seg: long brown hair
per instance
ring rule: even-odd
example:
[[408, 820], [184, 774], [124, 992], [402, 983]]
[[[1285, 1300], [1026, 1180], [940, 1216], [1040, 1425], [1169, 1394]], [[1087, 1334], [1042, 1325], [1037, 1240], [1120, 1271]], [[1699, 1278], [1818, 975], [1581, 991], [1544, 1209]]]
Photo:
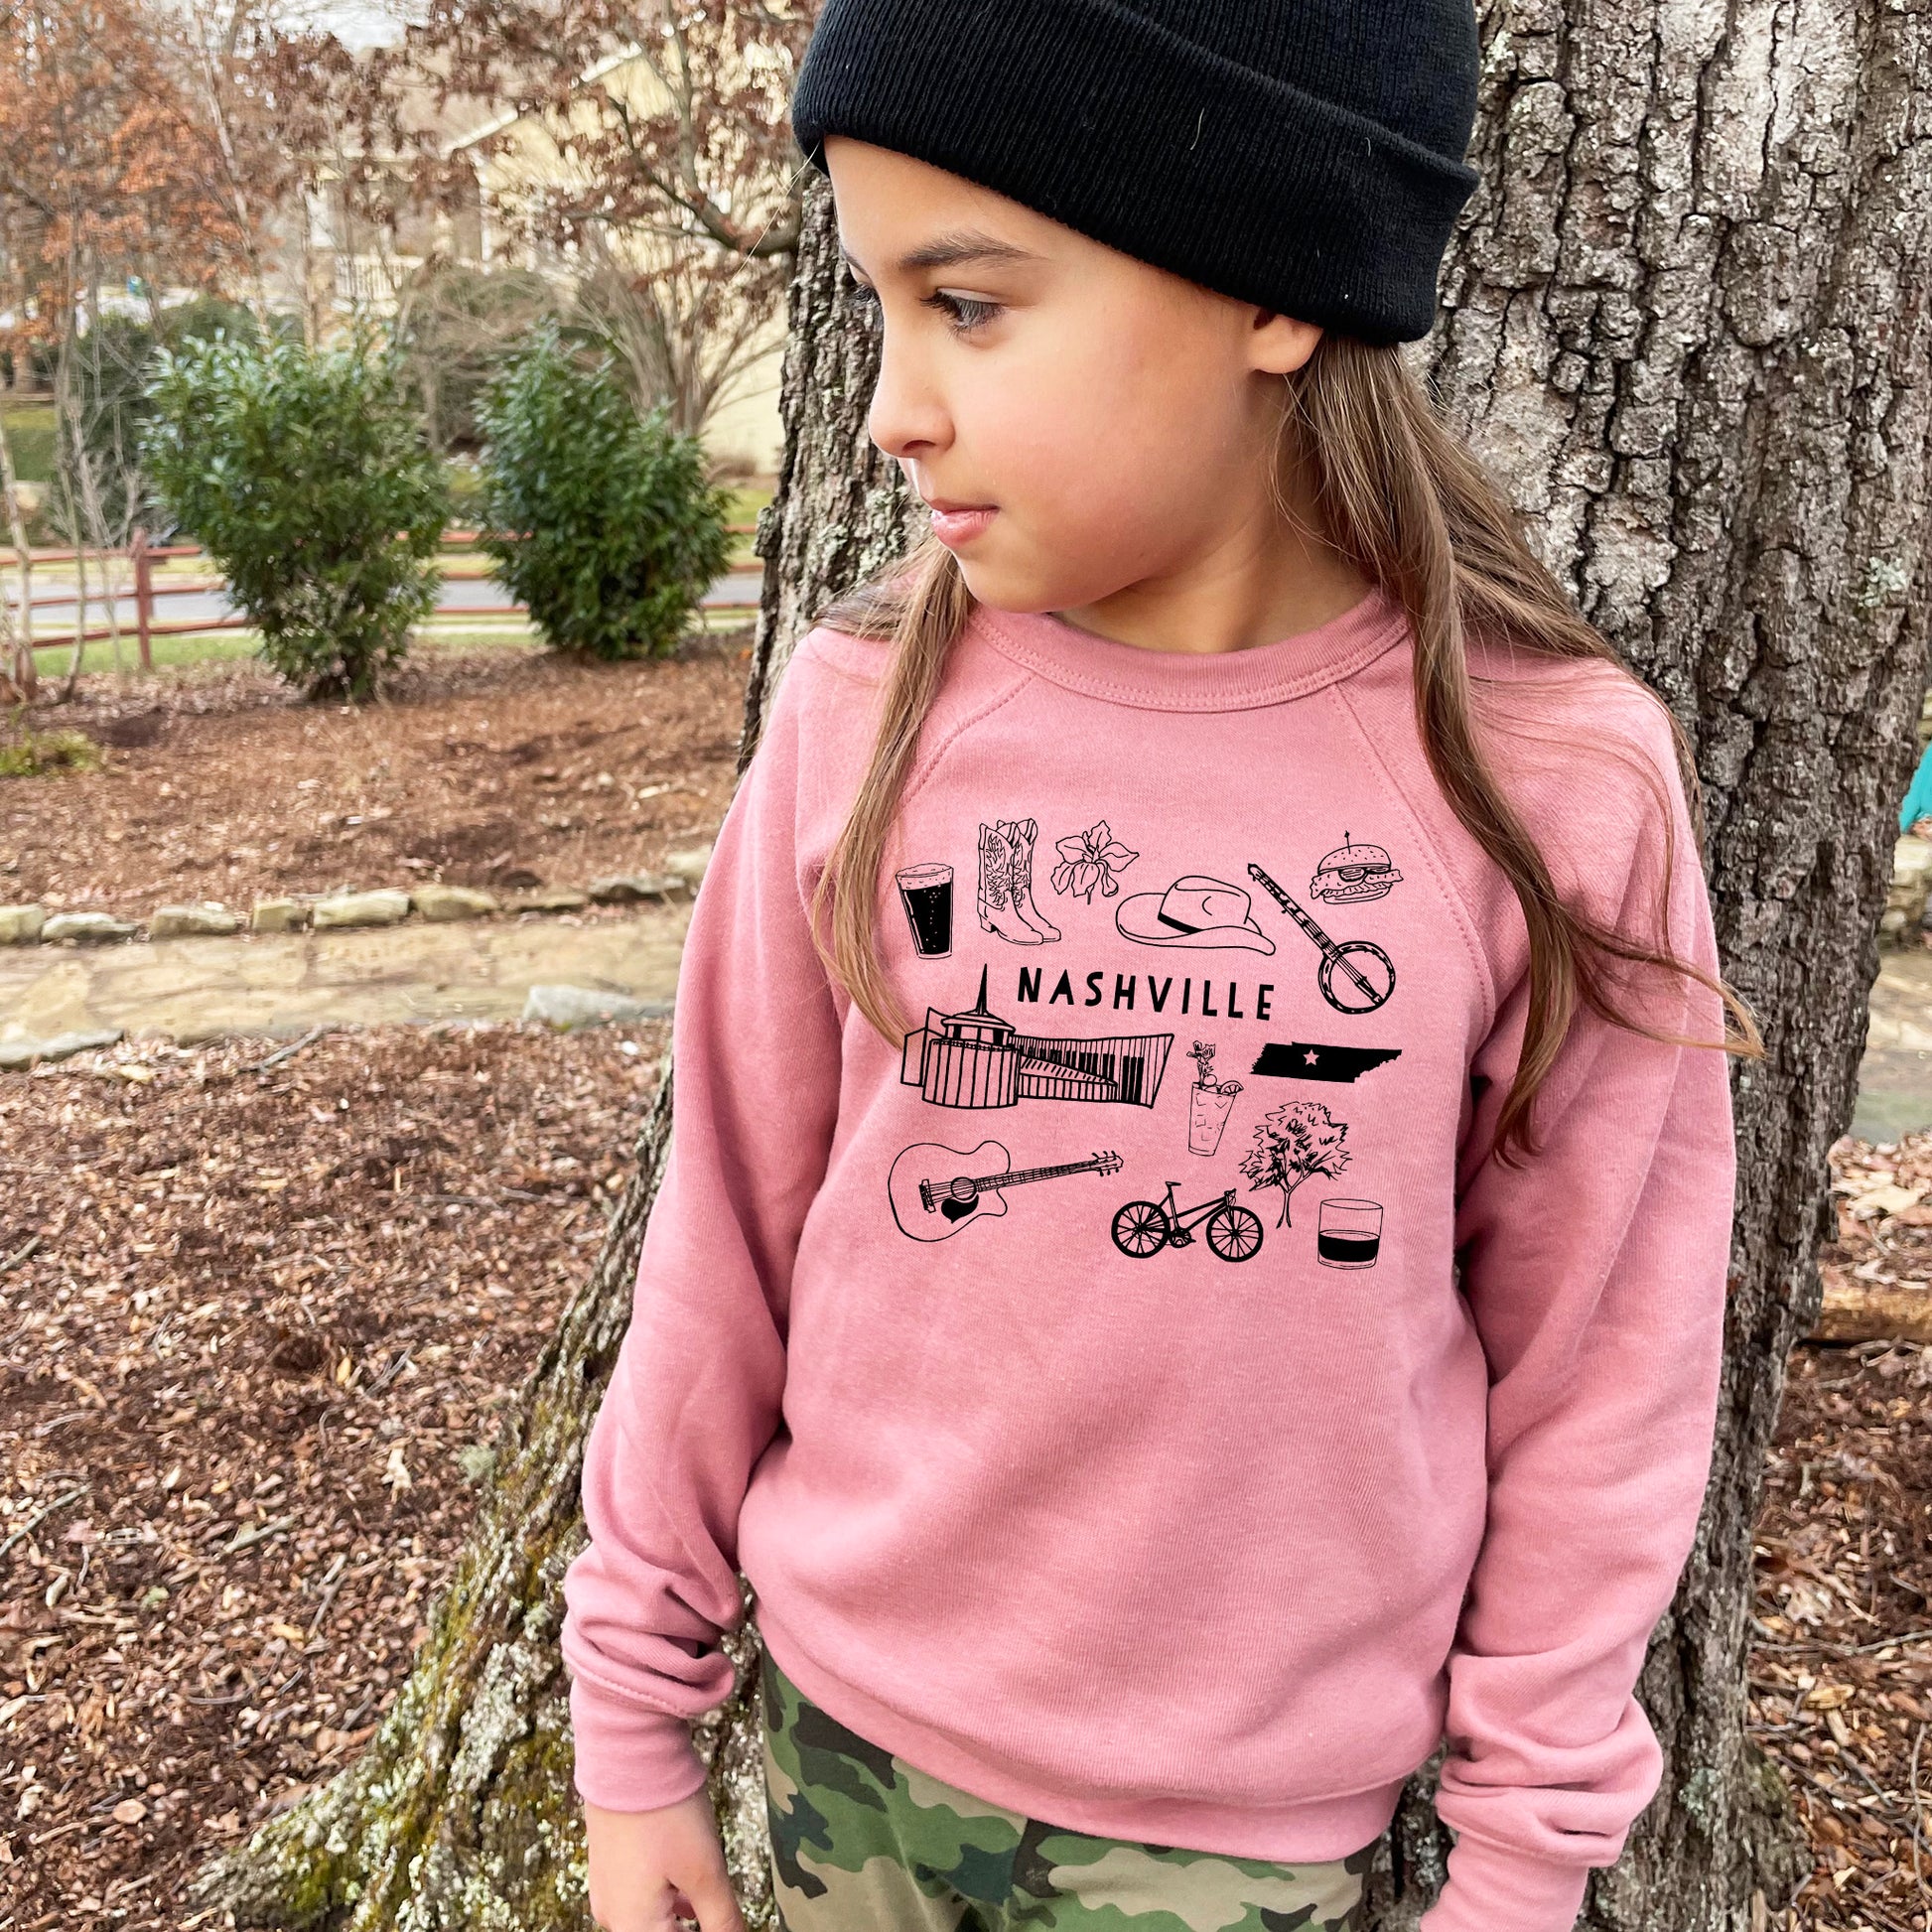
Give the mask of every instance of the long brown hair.
[[[1511, 882], [1528, 926], [1530, 993], [1519, 1065], [1498, 1117], [1493, 1149], [1505, 1163], [1537, 1150], [1529, 1111], [1580, 1007], [1649, 1037], [1762, 1058], [1763, 1045], [1752, 1016], [1729, 988], [1669, 950], [1628, 937], [1563, 901], [1537, 844], [1489, 772], [1476, 740], [1464, 632], [1506, 635], [1514, 647], [1558, 659], [1595, 658], [1611, 662], [1644, 689], [1530, 549], [1509, 506], [1472, 453], [1447, 431], [1398, 349], [1325, 335], [1305, 366], [1286, 379], [1279, 457], [1300, 465], [1323, 527], [1318, 534], [1405, 607], [1413, 631], [1417, 725], [1433, 773], [1457, 819]], [[878, 881], [895, 815], [947, 655], [975, 606], [955, 557], [929, 536], [819, 613], [817, 622], [893, 644], [871, 761], [811, 897], [814, 938], [829, 970], [882, 1035], [901, 1042], [909, 1026], [884, 970], [874, 922]], [[1616, 962], [1677, 973], [1720, 994], [1727, 1016], [1723, 1039], [1694, 1041], [1640, 1025], [1611, 990]], [[1701, 795], [1690, 743], [1666, 709], [1693, 823], [1702, 839]], [[1669, 844], [1659, 900], [1669, 889]], [[1276, 468], [1278, 505], [1290, 512]]]

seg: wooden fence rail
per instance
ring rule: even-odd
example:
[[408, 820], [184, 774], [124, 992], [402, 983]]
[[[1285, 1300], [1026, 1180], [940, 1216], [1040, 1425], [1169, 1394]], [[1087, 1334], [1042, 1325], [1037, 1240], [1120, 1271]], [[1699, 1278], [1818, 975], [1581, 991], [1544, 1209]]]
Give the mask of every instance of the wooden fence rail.
[[[102, 561], [125, 560], [133, 567], [134, 631], [141, 668], [152, 671], [152, 638], [249, 627], [248, 620], [240, 615], [166, 622], [155, 621], [155, 604], [164, 597], [206, 594], [225, 588], [223, 577], [156, 584], [153, 571], [154, 560], [207, 555], [200, 545], [151, 545], [139, 529], [127, 549], [85, 552], [85, 556]], [[4, 586], [14, 556], [0, 550], [0, 595], [13, 611], [70, 604], [75, 606], [75, 631], [31, 638], [32, 651], [68, 648], [119, 635], [122, 627], [113, 622], [87, 627], [87, 607], [103, 602], [117, 617], [124, 593], [109, 584], [99, 593], [90, 591], [83, 606], [77, 583], [73, 594], [46, 593], [13, 601]], [[527, 606], [512, 604], [465, 608], [450, 614], [464, 617], [524, 616]], [[36, 549], [28, 551], [30, 566], [76, 561], [80, 554], [72, 549]], [[454, 528], [443, 533], [443, 548], [472, 548], [479, 540], [479, 532]], [[756, 599], [707, 604], [710, 610], [751, 611], [759, 608]], [[726, 527], [734, 536], [755, 533], [756, 523], [733, 523]]]

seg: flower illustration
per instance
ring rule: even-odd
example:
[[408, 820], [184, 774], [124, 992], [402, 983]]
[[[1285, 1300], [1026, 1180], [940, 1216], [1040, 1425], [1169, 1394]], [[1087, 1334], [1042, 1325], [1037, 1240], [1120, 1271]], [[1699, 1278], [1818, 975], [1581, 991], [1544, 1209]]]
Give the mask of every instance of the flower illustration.
[[1094, 888], [1098, 886], [1104, 897], [1115, 897], [1120, 891], [1116, 873], [1132, 863], [1139, 855], [1113, 838], [1108, 822], [1102, 820], [1086, 832], [1057, 839], [1055, 846], [1060, 861], [1051, 872], [1051, 885], [1056, 892], [1082, 897], [1090, 904]]

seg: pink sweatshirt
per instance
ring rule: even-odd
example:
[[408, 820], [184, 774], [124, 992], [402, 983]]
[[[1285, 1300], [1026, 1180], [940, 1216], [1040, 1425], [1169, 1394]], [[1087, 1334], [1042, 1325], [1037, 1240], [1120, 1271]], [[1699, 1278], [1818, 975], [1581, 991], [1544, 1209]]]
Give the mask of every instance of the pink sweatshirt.
[[[1714, 1442], [1734, 1173], [1726, 1060], [1578, 1018], [1537, 1105], [1544, 1151], [1520, 1170], [1483, 1158], [1519, 1053], [1528, 988], [1526, 927], [1512, 889], [1443, 802], [1414, 725], [1409, 626], [1381, 593], [1319, 628], [1229, 654], [1160, 653], [1097, 637], [1050, 616], [975, 611], [926, 725], [876, 903], [886, 966], [915, 1029], [902, 1049], [876, 1033], [820, 966], [804, 904], [864, 768], [887, 647], [819, 626], [798, 644], [693, 908], [674, 1017], [675, 1132], [642, 1254], [632, 1322], [591, 1440], [582, 1486], [591, 1539], [566, 1585], [578, 1787], [602, 1808], [649, 1810], [703, 1787], [687, 1722], [729, 1696], [742, 1565], [764, 1644], [808, 1697], [871, 1741], [987, 1800], [1083, 1832], [1284, 1862], [1341, 1859], [1384, 1831], [1405, 1781], [1448, 1735], [1437, 1803], [1458, 1838], [1425, 1932], [1563, 1932], [1660, 1783], [1661, 1751], [1632, 1687], [1692, 1545]], [[1488, 752], [1567, 896], [1639, 932], [1666, 891], [1673, 946], [1715, 972], [1712, 917], [1661, 705], [1611, 666], [1470, 646]], [[1716, 995], [1653, 975], [1636, 990], [1653, 1020], [1700, 1039], [1722, 1035]]]

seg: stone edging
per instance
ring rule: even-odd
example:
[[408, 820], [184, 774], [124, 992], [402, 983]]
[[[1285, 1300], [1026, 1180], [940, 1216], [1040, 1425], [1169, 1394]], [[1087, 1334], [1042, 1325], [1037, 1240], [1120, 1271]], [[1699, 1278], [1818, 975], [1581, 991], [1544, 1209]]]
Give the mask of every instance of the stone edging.
[[0, 905], [0, 946], [40, 944], [98, 944], [189, 937], [396, 925], [413, 915], [435, 923], [530, 911], [568, 912], [592, 903], [633, 903], [695, 891], [711, 855], [710, 844], [669, 854], [662, 874], [614, 875], [596, 880], [583, 890], [565, 889], [502, 897], [478, 889], [432, 884], [318, 897], [292, 896], [257, 899], [246, 919], [217, 901], [162, 906], [144, 919], [122, 919], [103, 911], [50, 911], [39, 903]]

